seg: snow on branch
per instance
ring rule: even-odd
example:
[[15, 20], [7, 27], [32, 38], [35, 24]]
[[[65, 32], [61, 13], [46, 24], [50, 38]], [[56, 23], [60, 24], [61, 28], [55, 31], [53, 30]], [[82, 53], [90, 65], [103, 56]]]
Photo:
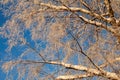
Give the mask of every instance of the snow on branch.
[[55, 79], [58, 80], [69, 80], [72, 79], [70, 80], [76, 79], [80, 78], [78, 79], [89, 77], [93, 76], [93, 74], [80, 74], [78, 75], [67, 75], [59, 76]]
[[64, 10], [69, 11], [69, 10], [73, 12], [79, 12], [79, 11], [83, 13], [88, 14], [97, 18], [97, 19], [101, 19], [108, 22], [108, 23], [112, 21], [112, 19], [110, 18], [105, 18], [102, 13], [101, 15], [100, 15], [94, 12], [92, 12], [83, 8], [78, 7], [80, 8], [74, 7], [69, 7], [69, 9], [65, 6], [57, 6], [52, 4], [46, 3], [40, 3], [41, 6], [45, 6], [55, 10]]
[[[68, 79], [68, 76], [69, 76], [69, 79], [72, 79], [86, 77], [93, 76], [93, 74], [97, 76], [101, 76], [105, 77], [109, 79], [119, 80], [119, 78], [116, 73], [110, 72], [104, 71], [106, 70], [101, 70], [101, 71], [97, 69], [91, 68], [89, 68], [85, 66], [79, 65], [75, 65], [62, 62], [52, 61], [39, 61], [25, 60], [26, 61], [22, 60], [17, 60], [19, 61], [14, 61], [14, 64], [42, 64], [40, 63], [50, 64], [63, 66], [63, 67], [72, 69], [77, 70], [84, 71], [88, 74], [84, 74], [80, 75], [82, 74], [78, 75], [71, 75], [64, 76], [66, 75], [62, 76], [59, 76], [55, 79], [59, 80], [64, 79]], [[5, 63], [6, 66], [8, 66], [10, 65]], [[7, 68], [3, 66], [1, 66], [4, 68]], [[7, 63], [9, 63], [8, 61]]]
[[[107, 18], [102, 15], [104, 14], [101, 14], [101, 15], [94, 12], [92, 12], [88, 10], [83, 8], [71, 7], [61, 6], [57, 6], [52, 4], [46, 3], [40, 3], [41, 6], [45, 6], [55, 10], [63, 10], [70, 11], [74, 13], [79, 11], [83, 13], [88, 14], [93, 17], [98, 18], [96, 19], [102, 20], [108, 23], [116, 24], [116, 20], [114, 18], [110, 17]], [[103, 28], [109, 32], [110, 32], [115, 35], [117, 35], [116, 30], [112, 28], [109, 26], [107, 28], [107, 25], [105, 25], [102, 23], [98, 21], [90, 20], [82, 16], [77, 16], [80, 18], [84, 21], [90, 24], [101, 27]], [[107, 5], [107, 2], [106, 3]]]

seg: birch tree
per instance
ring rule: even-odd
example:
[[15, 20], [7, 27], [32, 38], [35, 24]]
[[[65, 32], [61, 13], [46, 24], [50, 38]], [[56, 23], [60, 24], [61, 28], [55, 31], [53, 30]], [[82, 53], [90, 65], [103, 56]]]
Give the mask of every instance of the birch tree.
[[21, 47], [25, 47], [21, 54], [16, 58], [18, 59], [14, 59], [7, 61], [2, 61], [3, 63], [2, 68], [7, 75], [6, 79], [12, 76], [14, 77], [11, 72], [14, 70], [17, 72], [17, 80], [74, 80], [95, 80], [93, 79], [102, 80], [119, 80], [120, 78], [120, 21], [120, 0], [4, 0], [0, 2], [0, 5], [2, 5], [1, 9], [6, 17], [10, 17], [0, 29], [0, 34], [3, 38], [7, 38], [8, 47], [6, 50], [8, 53], [17, 46]]

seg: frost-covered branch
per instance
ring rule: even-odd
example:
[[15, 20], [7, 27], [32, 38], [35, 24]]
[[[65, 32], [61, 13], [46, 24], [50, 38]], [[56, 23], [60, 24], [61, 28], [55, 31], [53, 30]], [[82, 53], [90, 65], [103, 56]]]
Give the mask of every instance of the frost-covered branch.
[[[96, 69], [90, 68], [80, 65], [74, 65], [62, 62], [58, 62], [53, 61], [49, 62], [46, 62], [52, 64], [59, 65], [63, 66], [67, 68], [71, 68], [71, 69], [84, 71], [90, 73], [100, 76], [107, 77], [105, 78], [112, 79], [119, 80], [119, 78], [116, 73], [110, 72], [109, 72], [102, 70], [102, 72]], [[59, 77], [59, 79], [60, 79], [60, 78]]]
[[70, 8], [70, 11], [75, 12], [81, 12], [87, 14], [88, 14], [95, 17], [99, 19], [103, 19], [104, 21], [111, 22], [111, 19], [109, 18], [105, 18], [102, 13], [102, 15], [100, 15], [94, 12], [92, 12], [83, 8], [78, 7], [80, 8], [76, 7], [69, 7], [69, 10], [67, 7], [63, 6], [57, 6], [52, 4], [46, 3], [40, 3], [41, 6], [45, 6], [55, 10], [64, 10], [69, 11]]
[[117, 58], [113, 59], [115, 60], [111, 60], [108, 64], [108, 62], [104, 63], [101, 65], [99, 66], [102, 68], [103, 68], [109, 65], [110, 64], [114, 64], [112, 63], [120, 61], [120, 57]]
[[93, 76], [93, 74], [78, 74], [80, 75], [76, 74], [78, 75], [67, 75], [59, 76], [55, 79], [58, 80], [69, 80], [78, 79], [85, 78]]

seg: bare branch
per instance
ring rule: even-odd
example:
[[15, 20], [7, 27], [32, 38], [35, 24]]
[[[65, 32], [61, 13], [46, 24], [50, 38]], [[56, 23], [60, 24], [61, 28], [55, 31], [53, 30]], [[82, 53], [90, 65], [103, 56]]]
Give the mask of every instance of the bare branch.
[[109, 27], [108, 27], [102, 23], [95, 21], [90, 20], [82, 16], [79, 16], [79, 18], [80, 18], [84, 21], [90, 24], [101, 27], [102, 28], [103, 28], [109, 32], [113, 33], [114, 34], [117, 32], [113, 29]]
[[114, 17], [114, 11], [112, 9], [111, 5], [111, 1], [109, 0], [104, 0], [104, 2], [106, 6], [108, 12], [110, 16], [110, 17]]
[[[84, 13], [89, 14], [96, 17], [96, 18], [104, 20], [108, 22], [108, 23], [112, 21], [115, 21], [111, 18], [106, 18], [102, 16], [98, 15], [100, 14], [93, 13], [85, 9], [81, 8], [79, 8], [69, 7], [69, 9], [65, 6], [58, 6], [50, 4], [44, 3], [40, 3], [40, 5], [44, 6], [57, 10], [65, 10], [75, 12], [79, 11]], [[113, 28], [108, 27], [102, 23], [95, 21], [90, 20], [82, 16], [79, 16], [79, 18], [80, 18], [84, 21], [90, 24], [92, 24], [96, 26], [99, 26], [112, 33], [116, 35], [116, 30], [112, 29]]]
[[99, 66], [102, 68], [103, 68], [109, 65], [109, 63], [112, 64], [115, 62], [116, 62], [120, 61], [120, 57], [117, 57], [119, 58], [114, 58], [116, 59], [112, 60], [108, 63], [104, 63], [101, 65]]
[[79, 12], [79, 11], [83, 13], [88, 14], [95, 17], [99, 19], [104, 19], [102, 20], [109, 22], [107, 23], [111, 22], [111, 19], [110, 18], [106, 18], [102, 15], [100, 15], [94, 12], [92, 12], [88, 10], [81, 8], [73, 7], [69, 7], [69, 9], [65, 6], [57, 6], [52, 4], [46, 3], [40, 3], [41, 6], [45, 6], [51, 8], [55, 10], [64, 10], [69, 11], [70, 8], [70, 11], [75, 12]]
[[[119, 80], [120, 78], [118, 72], [119, 65], [115, 63], [120, 61], [120, 57], [115, 58], [119, 55], [119, 50], [120, 52], [119, 44], [117, 44], [117, 39], [120, 44], [120, 27], [119, 29], [120, 24], [119, 15], [120, 17], [119, 6], [118, 1], [108, 0], [91, 0], [87, 2], [84, 0], [74, 0], [71, 2], [68, 0], [48, 0], [48, 3], [44, 0], [16, 0], [18, 1], [12, 0], [7, 0], [0, 2], [4, 8], [1, 9], [5, 15], [6, 18], [9, 17], [3, 26], [4, 27], [0, 27], [0, 35], [7, 39], [9, 51], [15, 51], [11, 49], [19, 49], [20, 53], [21, 53], [20, 57], [11, 60], [6, 58], [10, 56], [9, 55], [4, 58], [1, 62], [3, 63], [2, 67], [5, 72], [11, 72], [13, 68], [17, 69], [18, 77], [24, 78], [25, 74], [27, 78], [33, 80], [32, 76], [33, 77], [41, 79], [45, 79], [45, 80], [50, 78], [59, 80], [80, 79], [92, 77], [96, 76], [109, 79], [114, 80]], [[51, 71], [51, 67], [49, 69], [48, 66], [53, 66], [52, 73]], [[12, 74], [8, 74], [9, 78]], [[109, 71], [107, 67], [110, 67]], [[74, 71], [75, 74], [71, 73]], [[103, 63], [100, 65], [101, 61]], [[41, 75], [37, 75], [40, 73]], [[30, 73], [33, 72], [33, 74]], [[28, 50], [29, 47], [29, 52]]]
[[81, 74], [77, 75], [67, 75], [59, 76], [55, 79], [58, 80], [68, 80], [79, 79], [89, 77], [93, 76], [93, 74]]
[[87, 9], [91, 11], [91, 9], [85, 1], [81, 0], [80, 1]]
[[75, 65], [69, 64], [62, 62], [50, 61], [52, 62], [45, 62], [51, 64], [59, 65], [63, 66], [67, 68], [71, 68], [71, 69], [84, 71], [90, 73], [100, 76], [107, 77], [105, 78], [112, 79], [119, 80], [119, 78], [116, 73], [110, 72], [109, 72], [102, 70], [102, 72], [96, 69], [90, 68], [84, 67], [86, 66], [79, 65]]

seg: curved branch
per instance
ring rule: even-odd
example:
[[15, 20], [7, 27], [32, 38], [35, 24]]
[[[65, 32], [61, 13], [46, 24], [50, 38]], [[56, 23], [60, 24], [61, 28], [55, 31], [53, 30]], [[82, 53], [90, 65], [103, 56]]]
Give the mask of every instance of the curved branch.
[[102, 23], [96, 21], [90, 20], [82, 16], [77, 16], [80, 18], [84, 21], [88, 23], [93, 25], [102, 27], [103, 28], [109, 32], [114, 33], [112, 34], [116, 34], [116, 31], [112, 28], [108, 27]]
[[71, 7], [69, 7], [69, 9], [65, 6], [57, 6], [52, 4], [46, 3], [40, 3], [41, 6], [45, 6], [55, 10], [64, 10], [69, 11], [69, 10], [73, 12], [79, 12], [79, 11], [83, 13], [88, 14], [97, 18], [98, 19], [103, 19], [103, 21], [105, 21], [109, 23], [113, 20], [110, 18], [106, 18], [102, 15], [100, 15], [94, 12], [92, 12], [83, 8]]
[[110, 72], [109, 72], [102, 70], [102, 72], [96, 69], [90, 68], [84, 67], [86, 66], [78, 65], [74, 65], [62, 62], [50, 61], [52, 62], [48, 62], [46, 63], [52, 64], [64, 66], [64, 67], [69, 68], [76, 70], [80, 70], [83, 71], [94, 74], [95, 75], [105, 77], [109, 79], [119, 80], [119, 78], [116, 73]]
[[78, 14], [74, 13], [79, 11], [83, 13], [88, 14], [93, 17], [97, 17], [96, 18], [101, 20], [101, 18], [104, 22], [105, 21], [109, 23], [112, 23], [113, 25], [116, 24], [116, 19], [114, 18], [108, 17], [110, 18], [105, 18], [102, 13], [101, 15], [100, 15], [94, 12], [92, 12], [83, 8], [70, 7], [62, 6], [57, 6], [52, 4], [46, 3], [40, 3], [41, 6], [45, 6], [51, 8], [55, 10], [63, 10], [70, 11], [75, 14], [80, 18], [84, 21], [88, 23], [93, 25], [102, 27], [103, 28], [109, 32], [110, 32], [115, 35], [119, 35], [119, 34], [115, 32], [117, 31], [110, 26], [107, 27], [107, 26], [100, 22], [96, 21], [90, 20], [82, 16], [77, 15]]
[[[110, 72], [108, 72], [104, 70], [102, 70], [102, 72], [97, 69], [91, 68], [89, 68], [85, 66], [79, 65], [75, 65], [62, 62], [54, 61], [49, 61], [43, 62], [45, 61], [41, 62], [43, 61], [39, 62], [41, 61], [35, 61], [27, 60], [25, 61], [20, 61], [21, 64], [33, 64], [37, 63], [35, 64], [43, 63], [50, 64], [63, 66], [63, 67], [72, 69], [76, 70], [85, 71], [85, 72], [93, 74], [99, 76], [105, 77], [109, 79], [118, 80], [119, 80], [119, 78], [116, 73]], [[56, 77], [59, 78], [60, 80], [60, 77]], [[70, 78], [69, 77], [69, 79], [70, 79]]]

